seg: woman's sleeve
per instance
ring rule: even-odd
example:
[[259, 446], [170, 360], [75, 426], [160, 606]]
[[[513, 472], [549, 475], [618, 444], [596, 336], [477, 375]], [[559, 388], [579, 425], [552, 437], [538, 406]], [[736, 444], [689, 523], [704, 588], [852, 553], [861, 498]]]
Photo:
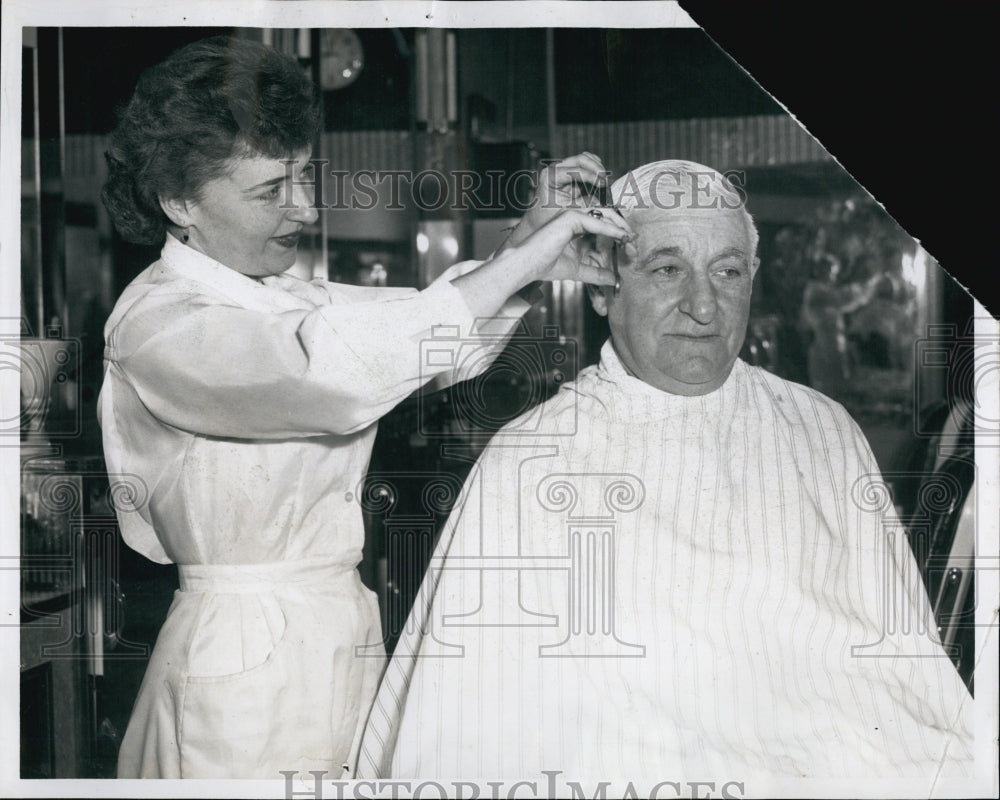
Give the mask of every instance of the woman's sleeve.
[[[255, 311], [189, 295], [150, 296], [135, 305], [109, 335], [109, 353], [150, 412], [161, 421], [184, 430], [221, 437], [268, 438], [354, 433], [370, 425], [422, 384], [440, 375], [464, 377], [486, 368], [518, 321], [518, 316], [477, 325], [459, 291], [447, 280], [439, 280], [423, 291], [358, 302], [331, 297], [332, 303], [315, 309], [273, 313]], [[481, 357], [469, 359], [469, 349], [481, 347]], [[528, 305], [506, 307], [520, 316]]]

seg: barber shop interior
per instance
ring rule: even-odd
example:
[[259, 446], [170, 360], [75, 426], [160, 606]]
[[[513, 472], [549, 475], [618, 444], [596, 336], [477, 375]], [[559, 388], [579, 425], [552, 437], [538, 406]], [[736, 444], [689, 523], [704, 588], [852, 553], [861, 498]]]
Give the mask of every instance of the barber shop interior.
[[[578, 153], [594, 154], [615, 179], [637, 166], [664, 159], [684, 159], [722, 172], [739, 189], [759, 234], [748, 320], [738, 358], [748, 365], [820, 392], [845, 408], [871, 445], [891, 503], [921, 572], [943, 644], [966, 687], [973, 689], [975, 513], [975, 352], [972, 298], [794, 118], [699, 29], [493, 28], [433, 29], [79, 28], [24, 28], [22, 45], [20, 425], [21, 501], [20, 762], [21, 778], [112, 778], [144, 674], [179, 583], [177, 559], [148, 557], [127, 545], [120, 527], [121, 510], [155, 490], [107, 459], [98, 412], [106, 366], [105, 326], [127, 286], [160, 257], [160, 246], [125, 240], [100, 196], [108, 177], [110, 137], [143, 72], [180, 48], [214, 35], [265, 44], [294, 60], [317, 88], [319, 125], [311, 144], [312, 172], [291, 182], [311, 182], [315, 212], [304, 215], [290, 276], [374, 292], [407, 287], [422, 291], [458, 262], [489, 260], [531, 206], [540, 169]], [[559, 279], [538, 284], [535, 298], [488, 367], [444, 389], [424, 384], [380, 413], [369, 462], [355, 486], [337, 490], [365, 526], [359, 577], [378, 598], [383, 647], [390, 656], [404, 631], [438, 538], [471, 470], [496, 431], [553, 397], [599, 360], [610, 329], [581, 280]], [[471, 364], [484, 357], [482, 340], [449, 351]], [[434, 340], [420, 343], [421, 369], [434, 365]]]

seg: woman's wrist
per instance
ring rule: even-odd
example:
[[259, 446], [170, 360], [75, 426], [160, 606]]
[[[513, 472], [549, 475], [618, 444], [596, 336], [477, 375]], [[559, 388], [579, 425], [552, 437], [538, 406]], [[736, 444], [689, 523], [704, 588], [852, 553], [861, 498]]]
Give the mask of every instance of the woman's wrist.
[[535, 280], [518, 290], [515, 295], [532, 305], [534, 305], [544, 299], [544, 294], [541, 281]]
[[537, 257], [534, 253], [526, 252], [523, 244], [508, 247], [494, 254], [487, 262], [502, 276], [502, 280], [510, 286], [510, 294], [518, 293], [542, 279], [542, 270], [537, 262]]

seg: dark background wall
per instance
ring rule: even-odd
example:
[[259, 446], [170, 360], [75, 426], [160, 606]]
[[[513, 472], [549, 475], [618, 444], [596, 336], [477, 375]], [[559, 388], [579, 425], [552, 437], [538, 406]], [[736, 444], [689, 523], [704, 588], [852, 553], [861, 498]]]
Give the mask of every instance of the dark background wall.
[[984, 111], [995, 80], [995, 27], [991, 4], [966, 2], [947, 4], [844, 2], [821, 5], [783, 0], [763, 0], [751, 3], [721, 3], [710, 0], [682, 0], [681, 5], [735, 61], [782, 103], [826, 147], [947, 270], [972, 291], [994, 316], [1000, 316], [1000, 288], [990, 261], [995, 229], [994, 172], [992, 157], [999, 137], [995, 115]]

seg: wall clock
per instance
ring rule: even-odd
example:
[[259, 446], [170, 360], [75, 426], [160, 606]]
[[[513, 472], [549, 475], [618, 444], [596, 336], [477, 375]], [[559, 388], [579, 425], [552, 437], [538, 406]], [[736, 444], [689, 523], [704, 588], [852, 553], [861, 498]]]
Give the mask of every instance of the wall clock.
[[364, 53], [360, 39], [355, 31], [350, 29], [322, 29], [320, 37], [320, 85], [323, 90], [333, 90], [343, 88], [351, 84], [356, 80], [364, 65]]

